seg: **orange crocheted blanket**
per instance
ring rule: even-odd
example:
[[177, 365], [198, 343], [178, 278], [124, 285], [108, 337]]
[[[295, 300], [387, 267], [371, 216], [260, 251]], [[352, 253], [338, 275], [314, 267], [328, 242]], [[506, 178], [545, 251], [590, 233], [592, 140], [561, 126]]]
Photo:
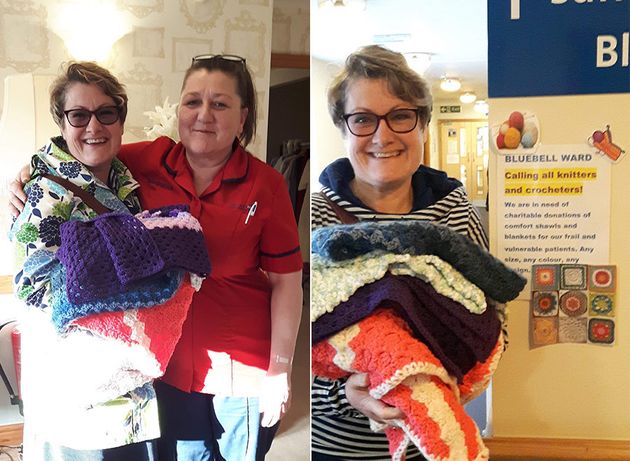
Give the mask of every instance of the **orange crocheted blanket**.
[[475, 422], [464, 411], [463, 404], [482, 393], [489, 383], [503, 350], [503, 340], [500, 334], [495, 348], [485, 362], [476, 364], [465, 376], [459, 386], [455, 377], [451, 377], [425, 344], [414, 338], [406, 322], [391, 309], [379, 309], [366, 318], [313, 346], [312, 351], [313, 374], [336, 379], [348, 376], [353, 373], [368, 373], [370, 384], [370, 395], [404, 411], [405, 419], [395, 421], [395, 426], [380, 427], [372, 421], [372, 429], [384, 429], [389, 441], [393, 461], [403, 460], [408, 445], [412, 443], [418, 447], [427, 460], [434, 461], [477, 461], [489, 459], [488, 449], [484, 445]]

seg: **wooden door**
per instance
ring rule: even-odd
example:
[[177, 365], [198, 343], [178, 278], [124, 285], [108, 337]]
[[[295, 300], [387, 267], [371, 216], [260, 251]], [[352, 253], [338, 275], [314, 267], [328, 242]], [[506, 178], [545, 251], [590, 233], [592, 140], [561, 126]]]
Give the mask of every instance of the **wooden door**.
[[487, 120], [444, 120], [439, 122], [440, 128], [439, 132], [440, 138], [440, 168], [450, 176], [461, 181], [464, 186], [471, 201], [476, 205], [481, 206], [485, 204], [486, 196], [488, 190], [487, 185], [488, 152], [489, 142]]

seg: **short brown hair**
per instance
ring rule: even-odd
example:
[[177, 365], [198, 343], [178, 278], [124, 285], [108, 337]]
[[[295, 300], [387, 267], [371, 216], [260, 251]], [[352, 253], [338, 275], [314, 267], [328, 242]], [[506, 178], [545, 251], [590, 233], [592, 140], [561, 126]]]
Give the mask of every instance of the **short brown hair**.
[[57, 77], [51, 86], [50, 93], [50, 111], [54, 121], [62, 129], [65, 119], [64, 114], [64, 110], [66, 99], [66, 94], [70, 86], [75, 83], [94, 84], [98, 86], [105, 94], [113, 99], [116, 106], [118, 108], [121, 124], [124, 124], [126, 118], [128, 98], [124, 86], [106, 69], [93, 62], [69, 62], [63, 66], [62, 74]]
[[328, 109], [333, 122], [337, 127], [345, 132], [344, 116], [348, 88], [355, 80], [364, 78], [371, 79], [382, 79], [386, 81], [391, 92], [395, 96], [420, 108], [419, 114], [421, 126], [425, 127], [430, 120], [432, 107], [432, 97], [430, 89], [425, 79], [409, 67], [403, 55], [378, 45], [370, 45], [361, 48], [349, 55], [345, 62], [344, 67], [334, 79], [328, 90]]
[[239, 139], [244, 148], [251, 142], [255, 135], [256, 130], [257, 110], [256, 93], [252, 77], [246, 65], [245, 60], [241, 61], [222, 59], [220, 54], [210, 58], [195, 60], [187, 70], [183, 80], [182, 91], [191, 74], [199, 70], [205, 70], [209, 72], [216, 71], [220, 71], [234, 79], [236, 83], [236, 90], [242, 102], [242, 108], [248, 108], [248, 113], [243, 126], [243, 130]]

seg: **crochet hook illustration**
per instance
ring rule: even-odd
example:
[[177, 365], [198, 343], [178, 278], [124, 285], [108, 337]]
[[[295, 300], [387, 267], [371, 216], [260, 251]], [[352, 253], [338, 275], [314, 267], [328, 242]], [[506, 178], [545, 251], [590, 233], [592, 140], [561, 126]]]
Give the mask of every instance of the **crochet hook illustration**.
[[612, 134], [610, 130], [610, 126], [606, 125], [605, 131], [595, 130], [590, 138], [587, 141], [589, 145], [596, 148], [602, 154], [607, 156], [614, 162], [618, 161], [625, 151], [612, 142]]

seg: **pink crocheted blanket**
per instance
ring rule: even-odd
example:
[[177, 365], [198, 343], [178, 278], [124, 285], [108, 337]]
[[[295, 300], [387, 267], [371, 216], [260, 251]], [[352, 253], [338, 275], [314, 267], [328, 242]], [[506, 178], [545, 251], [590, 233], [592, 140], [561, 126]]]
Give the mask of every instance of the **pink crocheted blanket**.
[[348, 376], [353, 373], [368, 373], [370, 383], [369, 390], [372, 396], [403, 411], [406, 419], [395, 421], [395, 426], [379, 427], [374, 421], [371, 426], [375, 430], [384, 429], [389, 441], [393, 461], [403, 460], [408, 445], [412, 443], [418, 447], [428, 461], [480, 461], [489, 459], [488, 449], [484, 446], [479, 430], [474, 422], [464, 411], [463, 404], [482, 393], [489, 383], [503, 350], [503, 340], [501, 334], [494, 349], [486, 361], [477, 364], [464, 375], [464, 379], [459, 385], [423, 343], [414, 338], [409, 327], [392, 309], [379, 309], [364, 319], [312, 347], [312, 368], [314, 374], [335, 379]]
[[89, 315], [72, 321], [65, 339], [71, 348], [74, 335], [83, 335], [88, 331], [94, 340], [81, 344], [92, 350], [84, 350], [82, 355], [89, 359], [75, 362], [76, 375], [71, 377], [70, 381], [76, 383], [73, 394], [68, 397], [75, 404], [81, 406], [107, 401], [124, 394], [163, 375], [181, 334], [183, 325], [195, 291], [187, 275], [182, 284], [169, 300], [158, 306]]

